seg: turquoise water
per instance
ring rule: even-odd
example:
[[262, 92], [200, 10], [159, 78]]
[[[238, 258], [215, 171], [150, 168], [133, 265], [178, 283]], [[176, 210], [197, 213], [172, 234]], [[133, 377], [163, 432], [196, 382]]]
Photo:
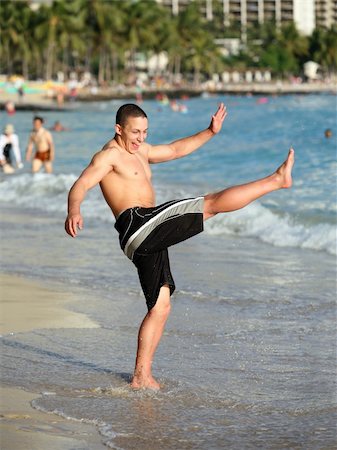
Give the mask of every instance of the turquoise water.
[[[153, 166], [154, 180], [159, 202], [174, 198], [202, 194], [262, 177], [272, 172], [285, 158], [289, 147], [293, 146], [296, 152], [295, 183], [291, 191], [271, 194], [244, 211], [220, 218], [212, 228], [212, 233], [250, 236], [277, 246], [282, 245], [326, 251], [331, 254], [336, 254], [335, 220], [336, 216], [336, 99], [333, 95], [287, 96], [271, 98], [267, 104], [258, 104], [255, 97], [227, 97], [188, 100], [188, 114], [176, 113], [154, 101], [143, 103], [149, 118], [149, 142], [154, 144], [173, 140], [196, 132], [206, 127], [219, 101], [224, 101], [229, 111], [222, 132], [198, 151], [186, 158], [168, 163]], [[71, 130], [67, 132], [54, 133], [56, 152], [55, 175], [51, 177], [35, 177], [33, 184], [30, 175], [18, 174], [0, 184], [0, 194], [3, 199], [17, 204], [36, 207], [46, 210], [64, 210], [67, 191], [76, 178], [89, 162], [92, 156], [113, 135], [115, 114], [120, 102], [97, 104], [77, 104], [72, 112], [49, 112], [44, 114], [50, 127], [58, 119]], [[100, 194], [95, 192], [86, 204], [87, 216], [104, 220], [113, 220], [101, 200]], [[32, 113], [20, 112], [11, 119], [20, 137], [22, 148], [25, 148], [31, 124]], [[323, 134], [326, 128], [332, 128], [333, 137], [327, 140]], [[5, 124], [8, 120], [3, 112], [1, 119]]]
[[[2, 381], [42, 392], [42, 399], [35, 401], [35, 407], [71, 418], [94, 422], [108, 447], [122, 449], [155, 449], [288, 448], [319, 449], [336, 447], [336, 344], [336, 259], [336, 97], [315, 95], [274, 97], [265, 104], [258, 104], [255, 97], [220, 97], [188, 100], [186, 114], [175, 113], [153, 101], [143, 102], [150, 121], [149, 143], [165, 142], [194, 133], [207, 126], [219, 100], [228, 106], [228, 116], [221, 133], [196, 153], [182, 160], [153, 166], [158, 201], [200, 194], [267, 175], [282, 163], [290, 146], [295, 147], [294, 187], [290, 190], [273, 193], [242, 211], [218, 217], [208, 222], [204, 233], [172, 249], [170, 253], [177, 290], [172, 300], [173, 310], [155, 360], [154, 374], [165, 386], [160, 393], [132, 392], [128, 386], [133, 368], [138, 326], [145, 312], [145, 304], [133, 266], [120, 251], [112, 217], [97, 188], [90, 193], [83, 207], [85, 228], [78, 239], [72, 241], [63, 231], [68, 189], [96, 151], [111, 137], [118, 102], [74, 106], [72, 112], [44, 113], [49, 127], [58, 119], [71, 130], [54, 135], [56, 146], [55, 174], [31, 176], [28, 166], [13, 176], [1, 178], [0, 187], [2, 214], [1, 271], [56, 282], [66, 291], [81, 293], [82, 301], [70, 307], [87, 314], [100, 324], [100, 328], [87, 330], [39, 330], [2, 337]], [[32, 113], [18, 112], [10, 121], [14, 123], [24, 149], [31, 124]], [[334, 138], [324, 137], [325, 128], [332, 128]], [[2, 124], [8, 123], [5, 113], [1, 113]]]

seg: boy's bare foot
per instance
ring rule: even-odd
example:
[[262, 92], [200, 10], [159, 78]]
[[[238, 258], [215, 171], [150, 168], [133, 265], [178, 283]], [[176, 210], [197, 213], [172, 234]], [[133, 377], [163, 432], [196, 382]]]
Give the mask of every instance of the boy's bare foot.
[[290, 188], [292, 185], [292, 179], [291, 172], [295, 161], [294, 156], [294, 151], [291, 147], [290, 149], [286, 161], [279, 167], [275, 173], [277, 182], [279, 183], [279, 188]]
[[134, 375], [133, 379], [131, 383], [131, 387], [134, 389], [146, 389], [159, 390], [161, 386], [160, 385], [151, 375], [147, 376], [141, 375]]

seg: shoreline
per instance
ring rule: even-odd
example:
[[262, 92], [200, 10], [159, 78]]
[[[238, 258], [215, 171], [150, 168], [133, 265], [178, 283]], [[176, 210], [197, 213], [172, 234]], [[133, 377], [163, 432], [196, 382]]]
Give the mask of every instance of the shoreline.
[[66, 305], [76, 302], [76, 296], [71, 293], [69, 294], [50, 284], [46, 285], [39, 281], [32, 281], [26, 278], [8, 274], [0, 273], [1, 292], [0, 299], [1, 310], [0, 335], [12, 334], [20, 332], [28, 332], [36, 329], [47, 328], [97, 328], [100, 326], [83, 314], [72, 311], [66, 308]]
[[53, 450], [72, 450], [76, 449], [87, 450], [102, 450], [106, 449], [94, 424], [93, 425], [66, 419], [53, 413], [42, 412], [32, 407], [30, 403], [41, 395], [38, 393], [28, 392], [17, 387], [11, 387], [2, 384], [0, 387], [0, 393], [1, 401], [0, 406], [1, 428], [1, 447], [5, 450], [40, 450], [44, 449]]
[[[9, 386], [1, 382], [0, 389], [1, 445], [5, 450], [29, 449], [69, 450], [80, 448], [84, 450], [102, 450], [106, 448], [103, 444], [95, 425], [72, 421], [52, 413], [38, 411], [32, 407], [31, 402], [42, 394], [35, 392], [28, 392], [17, 386]], [[52, 283], [45, 284], [41, 281], [32, 281], [24, 277], [0, 273], [0, 281], [2, 286], [0, 299], [1, 313], [0, 334], [5, 335], [31, 331], [43, 328], [91, 328], [100, 326], [83, 314], [74, 312], [66, 308], [66, 305], [76, 301], [76, 294], [68, 294]]]
[[[337, 85], [334, 83], [329, 84], [325, 83], [300, 83], [302, 84], [277, 82], [275, 83], [231, 83], [214, 88], [197, 87], [189, 86], [166, 88], [144, 88], [141, 93], [141, 100], [154, 100], [160, 94], [165, 95], [170, 99], [186, 99], [196, 97], [209, 97], [221, 95], [269, 96], [288, 95], [308, 95], [312, 94], [337, 95]], [[71, 111], [76, 103], [84, 103], [119, 100], [137, 99], [140, 94], [135, 87], [127, 87], [123, 88], [99, 88], [94, 93], [88, 88], [81, 89], [74, 101], [66, 101], [59, 106], [55, 98], [48, 96], [46, 92], [34, 93], [27, 93], [19, 102], [17, 94], [0, 90], [1, 97], [0, 104], [0, 108], [4, 110], [7, 102], [13, 102], [17, 111]]]
[[[155, 99], [158, 94], [162, 94], [167, 95], [169, 99], [192, 97], [226, 95], [287, 95], [292, 94], [296, 95], [311, 94], [328, 94], [337, 95], [337, 85], [324, 83], [281, 83], [230, 83], [216, 87], [199, 87], [187, 86], [167, 88], [144, 88], [141, 92], [142, 99]], [[125, 99], [138, 96], [140, 91], [134, 88], [116, 89], [108, 88], [104, 90], [100, 89], [97, 93], [93, 94], [88, 90], [83, 89], [78, 95], [77, 100], [82, 101], [92, 101], [120, 99]]]

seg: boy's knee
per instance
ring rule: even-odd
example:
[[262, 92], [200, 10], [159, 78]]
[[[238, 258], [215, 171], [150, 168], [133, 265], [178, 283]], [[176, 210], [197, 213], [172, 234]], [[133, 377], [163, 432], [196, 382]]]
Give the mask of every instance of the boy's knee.
[[161, 305], [157, 305], [157, 304], [149, 311], [149, 315], [156, 319], [156, 320], [165, 322], [167, 319], [170, 313], [171, 308], [170, 304]]
[[204, 197], [204, 206], [203, 219], [206, 220], [216, 215], [217, 213], [215, 210], [214, 204], [216, 199], [216, 194], [209, 194]]
[[170, 312], [171, 308], [170, 297], [170, 291], [168, 286], [165, 286], [161, 288], [157, 301], [154, 307], [150, 310], [151, 315], [156, 315], [164, 318], [168, 316]]
[[171, 304], [169, 302], [162, 305], [160, 306], [158, 312], [161, 316], [166, 318], [167, 317], [169, 316], [171, 309]]

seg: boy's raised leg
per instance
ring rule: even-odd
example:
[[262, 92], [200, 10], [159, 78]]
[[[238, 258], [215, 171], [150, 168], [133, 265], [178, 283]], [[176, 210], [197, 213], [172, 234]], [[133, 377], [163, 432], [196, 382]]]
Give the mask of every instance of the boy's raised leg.
[[209, 194], [205, 196], [204, 211], [204, 221], [219, 213], [234, 211], [244, 207], [253, 201], [266, 194], [279, 189], [291, 187], [292, 183], [291, 173], [294, 162], [294, 150], [290, 149], [288, 156], [284, 163], [271, 175], [265, 178], [245, 184], [231, 187], [217, 193]]

